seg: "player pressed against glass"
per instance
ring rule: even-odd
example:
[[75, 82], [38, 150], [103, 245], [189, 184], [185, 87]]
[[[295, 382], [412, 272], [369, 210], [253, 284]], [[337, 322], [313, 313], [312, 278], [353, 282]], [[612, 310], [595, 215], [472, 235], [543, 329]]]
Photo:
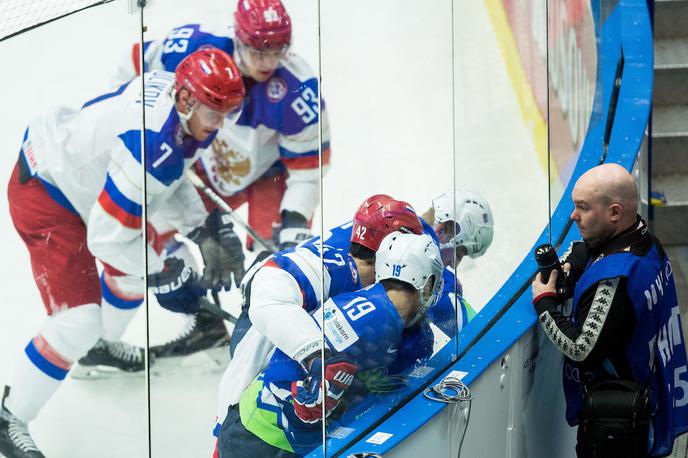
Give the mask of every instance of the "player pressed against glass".
[[[414, 364], [422, 355], [418, 354], [421, 342], [415, 326], [423, 317], [425, 309], [436, 304], [442, 292], [442, 262], [438, 247], [430, 236], [392, 232], [380, 242], [375, 265], [377, 283], [355, 292], [338, 294], [314, 310], [312, 314], [328, 345], [324, 362], [318, 352], [299, 363], [278, 349], [270, 359], [266, 367], [243, 393], [238, 407], [230, 406], [219, 432], [218, 443], [219, 457], [238, 456], [302, 456], [320, 445], [324, 404], [329, 429], [350, 422], [357, 408], [371, 391], [380, 390], [386, 381], [374, 375], [389, 370], [396, 373]], [[281, 420], [276, 422], [275, 407], [280, 412]], [[325, 380], [320, 377], [324, 368]]]
[[[243, 282], [243, 290], [245, 294], [243, 319], [251, 319], [244, 334], [235, 329], [232, 339], [235, 353], [221, 381], [216, 434], [224, 427], [226, 436], [220, 439], [220, 451], [230, 443], [235, 453], [237, 437], [261, 450], [266, 440], [256, 442], [256, 438], [269, 438], [274, 425], [267, 429], [241, 429], [238, 418], [248, 418], [249, 413], [239, 414], [238, 404], [254, 402], [260, 391], [251, 391], [256, 376], [265, 368], [274, 343], [283, 359], [310, 370], [310, 361], [318, 356], [323, 347], [322, 330], [310, 316], [325, 300], [371, 285], [377, 272], [376, 258], [382, 239], [392, 231], [400, 230], [406, 233], [427, 233], [439, 254], [439, 247], [433, 227], [418, 217], [409, 204], [382, 194], [372, 196], [362, 203], [351, 222], [327, 231], [323, 242], [317, 237], [301, 244], [294, 249], [277, 253], [249, 271]], [[469, 320], [468, 304], [458, 296], [459, 311], [455, 311], [454, 299], [460, 287], [451, 264], [441, 270], [443, 288], [439, 297], [429, 308], [406, 324], [395, 364], [378, 366], [386, 369], [375, 377], [368, 377], [365, 371], [353, 377], [358, 383], [367, 386], [374, 382], [389, 385], [397, 373], [429, 358], [434, 352], [434, 334], [428, 323], [432, 322], [448, 336], [455, 336], [458, 319], [459, 328]], [[470, 223], [473, 212], [464, 210], [466, 200], [450, 197], [451, 206], [443, 207], [441, 198], [435, 202], [437, 213], [443, 221], [456, 220], [465, 228], [480, 228], [491, 233], [491, 224]], [[306, 438], [316, 430], [309, 426], [307, 436], [291, 437], [289, 428], [285, 433], [292, 441], [266, 442], [284, 450], [303, 450], [314, 445]], [[320, 280], [311, 274], [320, 271], [320, 252], [323, 256], [327, 288], [320, 297]], [[430, 282], [414, 285], [417, 295], [422, 292], [424, 298], [429, 297]], [[458, 234], [470, 245], [478, 245], [480, 238], [476, 232], [471, 236], [466, 233]], [[488, 205], [482, 200], [486, 207], [477, 221], [492, 220]], [[390, 271], [404, 277], [404, 269], [399, 262]], [[301, 430], [304, 420], [295, 418], [292, 427]], [[337, 360], [327, 360], [320, 365], [336, 367]], [[346, 412], [343, 405], [337, 412], [337, 418]], [[228, 439], [235, 435], [234, 443]]]
[[[122, 334], [143, 301], [145, 275], [149, 274], [149, 285], [154, 287], [160, 303], [171, 307], [181, 299], [173, 287], [189, 276], [189, 269], [182, 261], [170, 265], [160, 254], [155, 228], [149, 227], [148, 264], [144, 263], [142, 220], [142, 155], [145, 150], [148, 215], [164, 214], [178, 232], [185, 234], [204, 223], [207, 213], [195, 189], [184, 178], [184, 171], [195, 161], [201, 148], [207, 147], [230, 112], [241, 108], [245, 90], [238, 68], [230, 56], [215, 48], [192, 53], [181, 62], [176, 72], [157, 71], [144, 74], [145, 98], [140, 85], [126, 83], [86, 102], [79, 108], [58, 107], [50, 109], [29, 124], [8, 189], [11, 218], [28, 249], [36, 282], [48, 316], [17, 362], [10, 387], [5, 388], [0, 411], [0, 455], [38, 458], [43, 456], [29, 434], [27, 424], [37, 416], [71, 370], [73, 376], [87, 376], [102, 367], [140, 373], [144, 368], [144, 350], [122, 342]], [[146, 149], [141, 147], [141, 110], [146, 118]], [[220, 254], [225, 249], [216, 241], [210, 251]], [[206, 265], [212, 267], [216, 262], [208, 257]], [[99, 277], [96, 259], [103, 269]]]

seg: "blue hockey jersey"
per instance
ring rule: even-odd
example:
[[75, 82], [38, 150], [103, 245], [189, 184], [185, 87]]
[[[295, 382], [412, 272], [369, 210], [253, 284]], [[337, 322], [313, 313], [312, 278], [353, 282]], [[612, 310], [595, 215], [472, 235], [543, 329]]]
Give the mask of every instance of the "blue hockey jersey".
[[[312, 313], [313, 318], [323, 330], [327, 344], [332, 351], [345, 355], [358, 364], [357, 379], [364, 378], [366, 373], [383, 371], [387, 372], [397, 358], [404, 330], [404, 324], [394, 305], [389, 299], [382, 284], [375, 284], [362, 290], [333, 297]], [[307, 375], [301, 365], [277, 350], [266, 368], [245, 392], [240, 403], [242, 422], [247, 429], [271, 445], [303, 455], [321, 444], [321, 424], [305, 424], [294, 414], [291, 391], [291, 382], [301, 380]]]

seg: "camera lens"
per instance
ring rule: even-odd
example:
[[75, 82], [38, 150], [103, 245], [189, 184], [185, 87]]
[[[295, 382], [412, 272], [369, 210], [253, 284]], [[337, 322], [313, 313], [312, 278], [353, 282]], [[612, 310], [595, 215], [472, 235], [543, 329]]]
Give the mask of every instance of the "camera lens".
[[535, 259], [542, 277], [543, 282], [548, 283], [550, 272], [554, 269], [558, 268], [559, 262], [556, 252], [551, 244], [544, 244], [537, 247], [534, 252]]

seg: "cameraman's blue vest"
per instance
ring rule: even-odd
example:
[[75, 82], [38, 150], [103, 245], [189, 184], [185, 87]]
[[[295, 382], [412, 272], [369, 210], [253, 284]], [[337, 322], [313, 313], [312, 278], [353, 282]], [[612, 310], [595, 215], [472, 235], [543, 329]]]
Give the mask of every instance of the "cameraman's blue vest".
[[[590, 288], [595, 288], [601, 280], [625, 276], [628, 295], [631, 299], [636, 319], [636, 325], [625, 353], [637, 382], [644, 384], [650, 379], [651, 354], [656, 347], [654, 373], [652, 380], [653, 431], [654, 441], [650, 456], [661, 456], [671, 453], [674, 437], [688, 430], [688, 371], [680, 317], [671, 265], [666, 257], [662, 260], [654, 243], [647, 255], [643, 257], [626, 252], [611, 254], [589, 265], [575, 287], [573, 303], [573, 319], [576, 324], [581, 324], [577, 312], [580, 299]], [[582, 392], [581, 377], [590, 377], [594, 380], [599, 374], [582, 374], [580, 363], [565, 357], [564, 366], [564, 391], [567, 403], [567, 421], [572, 425], [577, 424], [582, 407]]]

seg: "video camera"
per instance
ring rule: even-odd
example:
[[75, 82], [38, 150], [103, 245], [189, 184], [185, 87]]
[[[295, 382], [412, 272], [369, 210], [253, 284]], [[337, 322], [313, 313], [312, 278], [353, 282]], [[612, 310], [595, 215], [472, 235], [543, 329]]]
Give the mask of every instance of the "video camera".
[[558, 273], [556, 284], [556, 293], [563, 298], [569, 298], [573, 293], [573, 286], [568, 274], [565, 273], [554, 248], [551, 244], [543, 244], [535, 248], [534, 255], [543, 282], [548, 283], [550, 274], [555, 269]]

